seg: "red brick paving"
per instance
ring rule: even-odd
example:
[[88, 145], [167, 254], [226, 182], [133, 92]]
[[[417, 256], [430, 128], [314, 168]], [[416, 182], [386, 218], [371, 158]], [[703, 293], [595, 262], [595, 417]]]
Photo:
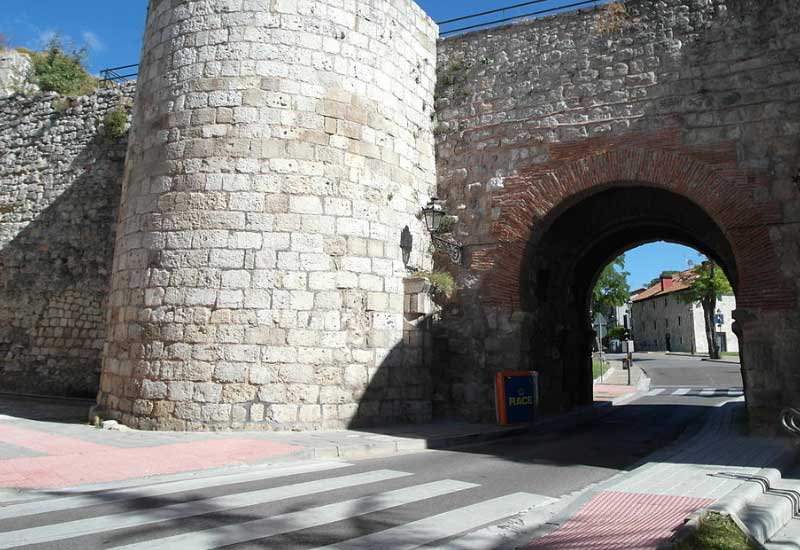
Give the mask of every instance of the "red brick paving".
[[49, 456], [14, 458], [0, 461], [0, 487], [55, 489], [90, 483], [100, 483], [156, 475], [171, 474], [230, 465], [253, 463], [274, 457], [291, 454], [302, 449], [302, 447], [271, 441], [242, 438], [211, 440], [136, 448], [121, 448], [97, 444], [70, 437], [59, 436], [44, 432], [13, 427], [0, 423], [0, 441], [45, 453]]
[[653, 550], [673, 534], [674, 530], [680, 526], [686, 516], [712, 503], [714, 499], [656, 495], [610, 491], [605, 491], [597, 494], [576, 514], [557, 530], [525, 547], [530, 550]]

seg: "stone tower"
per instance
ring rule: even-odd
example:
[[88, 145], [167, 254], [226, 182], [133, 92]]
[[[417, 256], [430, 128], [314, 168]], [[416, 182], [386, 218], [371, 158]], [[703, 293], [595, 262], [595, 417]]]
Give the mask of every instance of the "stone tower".
[[401, 231], [407, 225], [413, 234], [412, 266], [429, 268], [428, 238], [417, 214], [435, 190], [432, 120], [437, 30], [435, 24], [410, 0], [150, 0], [115, 251], [107, 337], [99, 402], [109, 416], [141, 429], [314, 429], [383, 421], [424, 420], [430, 413], [429, 389], [419, 382], [419, 366], [402, 357], [403, 280], [407, 273], [399, 247]]

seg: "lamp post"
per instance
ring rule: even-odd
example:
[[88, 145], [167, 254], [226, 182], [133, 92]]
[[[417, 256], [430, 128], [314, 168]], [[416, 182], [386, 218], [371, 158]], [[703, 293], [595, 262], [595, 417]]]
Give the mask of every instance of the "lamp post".
[[432, 243], [436, 249], [446, 252], [453, 263], [460, 265], [462, 260], [463, 252], [463, 248], [461, 244], [453, 240], [447, 240], [440, 237], [436, 234], [440, 229], [442, 222], [447, 215], [441, 200], [433, 196], [427, 205], [422, 209], [422, 213], [427, 229], [431, 235]]

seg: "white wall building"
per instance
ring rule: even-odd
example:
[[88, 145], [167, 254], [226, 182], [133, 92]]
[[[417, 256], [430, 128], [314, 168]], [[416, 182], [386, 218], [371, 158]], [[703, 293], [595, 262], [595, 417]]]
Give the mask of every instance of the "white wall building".
[[[685, 279], [692, 273], [688, 271], [668, 277], [662, 277], [659, 282], [633, 297], [631, 312], [634, 330], [633, 335], [636, 351], [668, 351], [704, 354], [708, 352], [702, 306], [698, 303], [688, 304], [682, 300], [681, 293], [691, 286]], [[735, 297], [731, 293], [718, 300], [716, 310], [721, 316], [722, 323], [714, 327], [720, 342], [720, 352], [739, 352], [738, 340], [732, 330], [732, 313], [736, 306]]]

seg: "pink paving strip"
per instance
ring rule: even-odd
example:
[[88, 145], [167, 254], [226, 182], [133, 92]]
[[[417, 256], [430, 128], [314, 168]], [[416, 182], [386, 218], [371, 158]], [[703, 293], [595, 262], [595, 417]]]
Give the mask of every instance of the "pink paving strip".
[[685, 517], [699, 509], [713, 503], [713, 499], [682, 497], [606, 491], [598, 494], [574, 516], [556, 531], [532, 542], [526, 549], [534, 550], [652, 550], [671, 536], [674, 530], [682, 524]]
[[37, 430], [23, 429], [0, 423], [0, 442], [8, 443], [13, 445], [30, 449], [51, 455], [101, 453], [111, 448], [106, 446], [83, 441], [79, 439], [61, 436]]
[[90, 483], [98, 483], [156, 475], [170, 474], [237, 464], [254, 463], [264, 459], [290, 454], [303, 448], [302, 447], [262, 440], [234, 438], [224, 440], [195, 442], [151, 447], [124, 449], [84, 443], [102, 450], [88, 458], [82, 448], [77, 452], [55, 456], [13, 459], [0, 461], [0, 487], [56, 489]]

